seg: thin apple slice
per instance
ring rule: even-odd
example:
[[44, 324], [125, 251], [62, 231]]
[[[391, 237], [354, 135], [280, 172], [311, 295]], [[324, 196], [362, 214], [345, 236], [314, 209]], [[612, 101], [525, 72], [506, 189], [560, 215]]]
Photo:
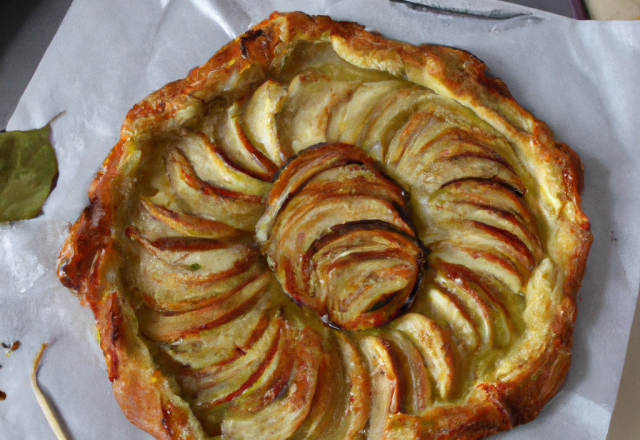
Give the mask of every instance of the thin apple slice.
[[279, 312], [271, 317], [269, 326], [257, 341], [249, 347], [245, 354], [234, 359], [230, 362], [224, 362], [207, 366], [199, 369], [189, 369], [178, 379], [182, 389], [188, 394], [196, 394], [196, 398], [191, 403], [197, 408], [211, 408], [233, 399], [254, 384], [263, 373], [270, 360], [276, 354], [283, 321]]
[[434, 203], [448, 202], [453, 203], [459, 203], [464, 202], [480, 206], [490, 206], [496, 209], [513, 214], [521, 222], [532, 232], [537, 236], [537, 229], [536, 220], [522, 199], [505, 187], [495, 182], [487, 181], [462, 180], [462, 181], [453, 182], [433, 193], [430, 200]]
[[354, 181], [361, 182], [364, 186], [374, 184], [380, 185], [382, 183], [388, 184], [394, 195], [388, 199], [393, 200], [397, 200], [402, 204], [405, 197], [404, 191], [382, 174], [373, 164], [367, 163], [353, 163], [334, 167], [318, 173], [307, 181], [304, 188], [318, 184]]
[[[433, 218], [443, 225], [447, 225], [453, 220], [466, 219], [465, 225], [471, 229], [484, 228], [480, 225], [504, 232], [501, 234], [492, 233], [487, 230], [484, 231], [504, 241], [504, 244], [511, 247], [511, 251], [515, 253], [514, 258], [518, 258], [518, 254], [528, 261], [521, 261], [521, 264], [529, 266], [528, 271], [532, 270], [543, 254], [539, 239], [524, 226], [515, 215], [487, 206], [461, 202], [456, 203], [433, 203]], [[523, 245], [527, 249], [521, 249]]]
[[[138, 230], [151, 241], [164, 237], [184, 237], [188, 234], [181, 233], [176, 231], [165, 223], [155, 218], [144, 206], [142, 201], [138, 205], [139, 209], [131, 215], [130, 222], [130, 226]], [[145, 201], [150, 199], [144, 197]]]
[[387, 80], [389, 81], [370, 82], [361, 84], [353, 94], [349, 100], [333, 112], [326, 127], [326, 138], [332, 142], [338, 141], [351, 144], [355, 144], [367, 118], [373, 110], [378, 102], [389, 94], [400, 88], [409, 87], [405, 83], [395, 80]]
[[476, 221], [502, 229], [518, 237], [528, 248], [537, 260], [541, 259], [542, 250], [538, 235], [537, 225], [530, 211], [516, 195], [501, 185], [491, 182], [487, 182], [463, 180], [446, 186], [433, 193], [429, 200], [429, 204], [438, 210], [446, 210], [461, 217]]
[[161, 237], [151, 240], [141, 234], [139, 230], [131, 226], [125, 229], [125, 235], [139, 243], [150, 253], [155, 257], [169, 265], [173, 265], [177, 268], [188, 268], [195, 271], [191, 266], [196, 263], [203, 269], [208, 269], [208, 272], [217, 272], [226, 270], [236, 261], [247, 257], [252, 251], [252, 243], [225, 241], [195, 237], [183, 237], [179, 236]]
[[152, 295], [160, 301], [170, 301], [174, 295], [167, 290], [180, 288], [185, 300], [206, 296], [206, 291], [217, 282], [239, 274], [245, 271], [255, 263], [259, 256], [255, 249], [249, 244], [239, 243], [229, 243], [225, 246], [207, 250], [166, 250], [156, 251], [151, 242], [148, 247], [141, 247], [139, 254], [140, 258], [139, 263], [133, 270], [138, 276], [135, 284], [144, 292]]
[[246, 173], [267, 182], [272, 182], [279, 167], [274, 163], [263, 153], [252, 144], [248, 139], [242, 127], [242, 120], [243, 116], [241, 100], [231, 105], [221, 119], [218, 125], [216, 139], [226, 155]]
[[366, 335], [359, 338], [359, 346], [364, 356], [371, 380], [371, 407], [366, 439], [383, 439], [386, 423], [390, 415], [398, 413], [400, 409], [399, 382], [398, 372], [394, 364], [389, 345], [381, 338], [371, 335]]
[[343, 261], [353, 255], [357, 257], [352, 263], [358, 264], [363, 255], [397, 258], [406, 258], [415, 264], [422, 258], [421, 251], [413, 240], [396, 231], [384, 229], [385, 224], [376, 222], [370, 223], [362, 222], [354, 223], [332, 228], [332, 232], [313, 243], [309, 250], [302, 257], [297, 271], [304, 286], [314, 293], [314, 296], [323, 302], [328, 298], [330, 290], [335, 290], [335, 283], [330, 281], [333, 269], [348, 262]]
[[278, 119], [278, 133], [280, 134], [283, 147], [288, 147], [295, 153], [315, 144], [327, 142], [327, 126], [332, 109], [340, 103], [349, 99], [360, 85], [360, 81], [350, 82], [332, 81], [330, 78], [313, 74], [304, 74], [298, 76], [291, 81], [288, 91], [288, 95]]
[[363, 152], [359, 150], [354, 150], [352, 146], [343, 144], [334, 144], [329, 148], [316, 148], [306, 150], [298, 155], [295, 160], [281, 170], [278, 178], [274, 183], [267, 201], [267, 208], [256, 228], [256, 239], [263, 245], [269, 239], [273, 225], [279, 212], [294, 195], [314, 176], [326, 170], [354, 163], [372, 165], [373, 161]]
[[[371, 165], [349, 164], [324, 171], [313, 177], [296, 196], [305, 197], [326, 197], [330, 195], [348, 194], [379, 198], [394, 202], [401, 206], [405, 204], [408, 195], [400, 187], [385, 177]], [[365, 173], [365, 168], [369, 168], [369, 172]]]
[[[449, 182], [465, 179], [481, 179], [492, 180], [508, 186], [521, 195], [527, 192], [523, 182], [515, 173], [512, 166], [489, 146], [485, 145], [471, 133], [456, 128], [445, 131], [423, 145], [409, 157], [403, 157], [397, 168], [397, 173], [408, 173], [416, 180], [415, 185], [419, 186], [421, 190], [429, 194]], [[415, 158], [419, 158], [416, 164]]]
[[[278, 248], [271, 251], [280, 251], [284, 249], [297, 251], [297, 255], [303, 255], [313, 242], [328, 232], [336, 225], [372, 220], [376, 220], [395, 226], [409, 235], [413, 235], [413, 231], [398, 212], [394, 204], [385, 200], [355, 195], [342, 195], [323, 199], [321, 203], [308, 204], [302, 209], [290, 209], [290, 204], [279, 217], [286, 220], [282, 225], [278, 224], [274, 226], [274, 232], [271, 242], [271, 246], [278, 242]], [[291, 236], [298, 231], [306, 231], [303, 240], [297, 240], [297, 235]], [[286, 215], [288, 210], [295, 213], [290, 216]]]
[[438, 287], [442, 290], [448, 291], [452, 295], [460, 302], [466, 311], [476, 324], [476, 327], [482, 340], [482, 344], [487, 347], [493, 347], [495, 337], [492, 319], [491, 309], [484, 299], [467, 283], [462, 279], [454, 281], [439, 273], [435, 281], [439, 283]]
[[268, 195], [271, 187], [270, 183], [255, 178], [235, 167], [218, 147], [209, 141], [208, 137], [200, 132], [183, 135], [179, 141], [174, 142], [173, 146], [179, 148], [185, 155], [200, 179], [211, 184], [234, 192], [258, 196], [264, 198]]
[[[343, 182], [335, 182], [312, 185], [289, 198], [281, 211], [275, 213], [274, 220], [271, 224], [271, 230], [264, 232], [269, 238], [261, 244], [263, 251], [273, 245], [276, 240], [275, 236], [281, 237], [283, 229], [292, 230], [297, 222], [307, 221], [306, 217], [320, 216], [324, 215], [330, 223], [331, 220], [326, 211], [322, 206], [326, 204], [336, 205], [341, 203], [346, 210], [350, 205], [366, 203], [362, 201], [369, 200], [369, 210], [360, 212], [358, 216], [370, 216], [366, 218], [354, 217], [350, 219], [346, 213], [336, 213], [335, 223], [326, 227], [338, 225], [347, 222], [351, 223], [366, 220], [377, 220], [394, 225], [407, 234], [413, 236], [414, 234], [412, 227], [403, 219], [404, 215], [402, 208], [404, 200], [404, 194], [388, 182], [382, 182], [368, 185], [357, 180]], [[260, 223], [258, 229], [264, 226]], [[378, 218], [375, 217], [377, 211]], [[340, 217], [344, 217], [341, 221]]]
[[[304, 255], [313, 243], [321, 237], [331, 231], [332, 227], [347, 223], [371, 220], [376, 220], [388, 223], [411, 233], [411, 229], [405, 222], [392, 203], [377, 199], [355, 196], [341, 196], [326, 199], [320, 204], [316, 204], [307, 209], [297, 212], [281, 227], [277, 225], [269, 247], [267, 251], [271, 260], [275, 265], [276, 274], [280, 280], [286, 280], [289, 267], [286, 261]], [[295, 285], [286, 282], [285, 289], [295, 298], [300, 299]], [[287, 217], [286, 213], [279, 217]], [[303, 233], [299, 240], [299, 233]]]
[[[191, 284], [187, 283], [181, 288], [167, 287], [167, 283], [149, 282], [150, 277], [139, 277], [136, 281], [134, 289], [151, 309], [164, 313], [179, 312], [186, 312], [207, 306], [228, 297], [244, 287], [264, 272], [266, 267], [262, 259], [255, 258], [248, 267], [237, 266], [231, 271], [227, 271], [225, 276], [206, 284]], [[165, 281], [175, 275], [169, 267], [167, 275], [164, 279], [159, 273], [155, 273], [154, 282], [158, 278]]]
[[[197, 249], [196, 246], [200, 243], [194, 243], [193, 249], [183, 248], [183, 250], [157, 249], [158, 242], [161, 238], [144, 247], [145, 252], [141, 252], [141, 261], [140, 266], [159, 284], [169, 288], [187, 285], [205, 285], [238, 273], [250, 266], [257, 257], [257, 253], [250, 243], [214, 243], [211, 249]], [[161, 278], [173, 270], [174, 274], [168, 278]], [[163, 241], [160, 246], [168, 241], [166, 236]], [[183, 242], [181, 237], [178, 242]]]
[[173, 342], [190, 334], [209, 329], [230, 321], [256, 304], [261, 297], [269, 292], [268, 285], [274, 281], [270, 273], [266, 272], [242, 289], [224, 301], [199, 309], [183, 313], [167, 315], [148, 309], [142, 309], [138, 314], [141, 332], [149, 338], [156, 341]]
[[421, 146], [428, 141], [428, 139], [434, 137], [447, 126], [445, 122], [437, 119], [432, 112], [422, 110], [414, 113], [396, 133], [390, 142], [387, 148], [387, 153], [384, 158], [387, 166], [392, 168], [396, 166], [404, 155]]
[[521, 195], [526, 192], [526, 188], [520, 178], [500, 161], [495, 160], [495, 157], [490, 157], [479, 155], [471, 155], [461, 154], [459, 155], [445, 158], [435, 161], [423, 170], [416, 170], [414, 175], [421, 190], [428, 194], [451, 182], [464, 179], [481, 180], [490, 180], [506, 186]]
[[427, 367], [431, 378], [441, 399], [447, 400], [452, 397], [455, 375], [455, 354], [453, 350], [453, 344], [448, 334], [434, 322], [424, 316], [414, 313], [408, 313], [397, 319], [391, 324], [391, 328], [401, 331], [407, 336], [420, 352]]
[[187, 310], [197, 306], [199, 302], [222, 295], [239, 285], [244, 284], [245, 280], [252, 279], [264, 270], [265, 265], [258, 253], [254, 251], [247, 253], [245, 248], [238, 248], [239, 253], [227, 252], [220, 253], [219, 265], [205, 269], [198, 262], [194, 266], [183, 268], [181, 266], [169, 265], [155, 257], [145, 249], [141, 250], [139, 264], [130, 272], [133, 274], [131, 283], [149, 304], [153, 308], [159, 310], [174, 311]]
[[[296, 198], [295, 202], [289, 203], [278, 217], [275, 225], [268, 249], [269, 254], [273, 256], [274, 261], [283, 251], [292, 255], [303, 255], [316, 240], [330, 232], [332, 227], [349, 223], [368, 221], [377, 221], [389, 224], [404, 232], [408, 235], [413, 235], [413, 231], [398, 212], [394, 204], [385, 200], [355, 195], [339, 195], [318, 200], [305, 198]], [[299, 241], [297, 235], [291, 235], [304, 231], [304, 235]]]
[[210, 365], [230, 361], [245, 354], [251, 345], [262, 335], [269, 325], [269, 319], [274, 315], [270, 312], [273, 304], [266, 294], [258, 303], [245, 314], [237, 317], [228, 322], [213, 328], [187, 335], [182, 339], [170, 344], [160, 343], [159, 346], [174, 360], [186, 368], [200, 369]]
[[327, 351], [325, 370], [321, 370], [312, 409], [304, 423], [291, 439], [296, 440], [311, 439], [338, 440], [362, 438], [363, 432], [370, 414], [370, 404], [371, 386], [368, 373], [363, 363], [363, 359], [354, 345], [343, 332], [332, 332], [336, 339], [331, 341], [331, 345], [325, 346]]
[[222, 424], [222, 438], [252, 440], [257, 439], [276, 440], [289, 438], [300, 426], [309, 413], [318, 378], [318, 369], [322, 358], [321, 337], [308, 327], [300, 331], [299, 335], [290, 348], [296, 351], [295, 364], [286, 392], [268, 405], [254, 413], [249, 413], [233, 407], [227, 414]]
[[452, 99], [444, 97], [435, 93], [431, 93], [420, 102], [419, 109], [396, 134], [390, 144], [386, 162], [389, 167], [396, 167], [401, 159], [408, 164], [415, 163], [415, 154], [426, 144], [443, 133], [449, 130], [461, 129], [468, 132], [481, 133], [483, 138], [495, 138], [496, 132], [486, 122], [481, 119], [471, 110], [461, 105]]
[[486, 289], [477, 283], [471, 282], [472, 286], [490, 307], [491, 311], [495, 337], [495, 346], [499, 348], [506, 348], [513, 340], [514, 326], [511, 320], [510, 315], [504, 304], [501, 302]]
[[480, 346], [480, 336], [478, 332], [476, 323], [467, 311], [459, 299], [446, 290], [430, 283], [425, 283], [426, 287], [422, 289], [416, 296], [416, 302], [411, 310], [417, 312], [421, 312], [433, 320], [444, 328], [449, 327], [451, 330], [453, 339], [456, 341], [458, 346], [462, 346], [466, 352], [475, 352]]
[[399, 373], [400, 391], [399, 395], [400, 399], [400, 412], [411, 415], [419, 415], [431, 404], [431, 385], [428, 377], [427, 370], [421, 355], [417, 348], [410, 342], [404, 334], [396, 330], [381, 331], [380, 336], [390, 344], [391, 348], [391, 353]]
[[[420, 88], [408, 88], [397, 90], [390, 94], [383, 100], [381, 100], [368, 117], [357, 139], [356, 144], [373, 157], [380, 162], [384, 162], [387, 150], [390, 143], [395, 134], [405, 123], [408, 118], [419, 108], [420, 104], [431, 92], [426, 89]], [[379, 152], [373, 148], [377, 145], [381, 146]]]
[[215, 239], [229, 239], [242, 237], [247, 235], [247, 232], [233, 227], [221, 222], [209, 220], [199, 217], [190, 215], [179, 211], [173, 210], [155, 203], [150, 198], [142, 197], [140, 198], [141, 207], [151, 215], [155, 219], [180, 234], [191, 236]]
[[233, 401], [233, 408], [239, 408], [246, 413], [255, 413], [268, 405], [281, 395], [285, 391], [291, 377], [294, 365], [295, 350], [291, 349], [294, 339], [296, 331], [291, 328], [289, 324], [285, 322], [281, 332], [276, 353], [258, 380], [247, 390]]
[[493, 294], [490, 289], [483, 287], [484, 280], [474, 272], [462, 266], [438, 261], [434, 267], [438, 274], [436, 280], [456, 295], [471, 308], [476, 311], [470, 314], [480, 315], [490, 328], [490, 343], [500, 348], [507, 346], [511, 340], [513, 326], [508, 312], [498, 297]]
[[380, 199], [395, 203], [401, 206], [404, 202], [403, 191], [396, 186], [387, 181], [375, 180], [377, 181], [369, 183], [365, 179], [356, 178], [350, 180], [308, 184], [296, 197], [305, 198], [313, 198], [314, 202], [321, 203], [323, 199], [335, 196], [348, 195]]
[[[512, 291], [498, 279], [490, 275], [468, 270], [467, 277], [474, 283], [481, 287], [491, 302], [495, 304], [498, 309], [498, 312], [504, 315], [507, 326], [505, 329], [510, 334], [510, 338], [525, 330], [525, 325], [522, 316], [526, 307], [526, 298], [522, 292], [515, 296]], [[498, 332], [502, 331], [500, 326], [496, 327]]]
[[[281, 308], [273, 307], [274, 303], [266, 295], [247, 314], [257, 311], [266, 311], [261, 316], [258, 326], [253, 330], [256, 334], [251, 336], [247, 343], [246, 349], [240, 349], [233, 356], [197, 368], [192, 366], [181, 369], [182, 378], [190, 377], [190, 388], [196, 391], [201, 391], [208, 389], [239, 375], [245, 374], [249, 364], [257, 367], [256, 361], [266, 356], [268, 351], [275, 351], [276, 346], [279, 345], [279, 338], [283, 335], [284, 321]], [[266, 323], [263, 328], [262, 318], [265, 318]]]
[[323, 353], [318, 372], [318, 379], [315, 392], [311, 404], [311, 410], [296, 432], [290, 438], [290, 440], [305, 440], [325, 438], [328, 433], [327, 431], [336, 411], [336, 404], [340, 397], [340, 393], [343, 380], [339, 357], [331, 348], [328, 352]]
[[518, 294], [522, 288], [524, 281], [523, 277], [510, 261], [494, 254], [473, 248], [446, 242], [439, 242], [433, 244], [430, 248], [431, 252], [429, 256], [429, 260], [430, 264], [437, 259], [467, 267], [471, 271], [492, 276], [503, 283], [514, 293]]
[[278, 133], [276, 117], [281, 111], [287, 97], [287, 89], [279, 83], [272, 80], [268, 80], [261, 85], [253, 94], [248, 103], [245, 111], [243, 120], [248, 140], [272, 161], [275, 165], [280, 166], [292, 155], [292, 151], [282, 150]]
[[493, 246], [493, 251], [502, 255], [508, 258], [522, 275], [527, 279], [538, 263], [533, 254], [529, 249], [526, 244], [515, 235], [500, 228], [494, 227], [481, 222], [472, 220], [468, 220], [463, 222], [467, 224], [467, 230], [474, 232], [475, 236], [486, 244], [478, 249], [489, 249]]
[[343, 332], [335, 332], [340, 351], [345, 380], [346, 392], [344, 402], [336, 421], [337, 425], [326, 439], [337, 440], [359, 438], [362, 431], [365, 427], [370, 415], [371, 405], [370, 401], [371, 389], [371, 382], [361, 356], [356, 347]]
[[188, 160], [178, 148], [171, 148], [168, 153], [166, 160], [168, 173], [173, 191], [188, 205], [193, 214], [212, 220], [220, 221], [242, 230], [252, 230], [262, 214], [264, 207], [261, 196], [248, 195], [227, 190], [210, 185], [198, 178]]
[[429, 219], [429, 223], [433, 229], [423, 238], [425, 246], [431, 247], [433, 243], [444, 241], [455, 245], [468, 247], [497, 256], [509, 262], [521, 275], [524, 279], [528, 278], [535, 267], [536, 261], [526, 245], [514, 235], [506, 231], [479, 222], [452, 217], [437, 211]]
[[343, 328], [352, 330], [358, 328], [365, 323], [378, 325], [393, 318], [397, 310], [384, 307], [390, 304], [403, 304], [408, 301], [418, 276], [419, 268], [417, 261], [408, 254], [393, 255], [388, 251], [377, 253], [352, 253], [335, 261], [328, 269], [328, 274], [320, 278], [329, 284], [327, 296], [327, 308], [331, 321]]

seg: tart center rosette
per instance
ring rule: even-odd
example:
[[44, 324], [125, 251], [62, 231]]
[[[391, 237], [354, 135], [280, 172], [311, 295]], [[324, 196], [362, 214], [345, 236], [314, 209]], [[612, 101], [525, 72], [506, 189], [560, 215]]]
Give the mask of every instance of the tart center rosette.
[[502, 82], [484, 75], [484, 65], [467, 52], [438, 46], [412, 46], [366, 32], [360, 25], [295, 13], [275, 16], [230, 44], [184, 80], [169, 84], [131, 109], [120, 139], [90, 190], [91, 203], [74, 226], [59, 258], [59, 275], [64, 284], [76, 290], [94, 312], [115, 393], [128, 418], [160, 439], [383, 439], [477, 439], [531, 420], [557, 391], [569, 365], [575, 299], [590, 242], [588, 222], [579, 206], [580, 161], [568, 147], [555, 143], [548, 128], [517, 105]]
[[315, 311], [325, 323], [345, 329], [354, 330], [380, 326], [395, 318], [410, 305], [422, 268], [424, 256], [405, 208], [408, 195], [376, 169], [374, 161], [357, 147], [345, 144], [331, 144], [305, 150], [291, 160], [279, 174], [268, 197], [266, 210], [257, 225], [257, 239], [284, 291], [298, 303]]

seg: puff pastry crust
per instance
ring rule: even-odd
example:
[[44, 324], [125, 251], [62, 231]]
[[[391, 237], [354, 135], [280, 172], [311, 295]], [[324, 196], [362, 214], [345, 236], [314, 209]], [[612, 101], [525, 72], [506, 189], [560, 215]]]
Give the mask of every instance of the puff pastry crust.
[[485, 75], [485, 65], [468, 52], [435, 45], [412, 46], [365, 31], [361, 25], [295, 13], [275, 14], [229, 44], [183, 80], [170, 83], [140, 102], [127, 115], [118, 141], [89, 189], [90, 203], [72, 228], [59, 257], [59, 277], [95, 315], [109, 374], [117, 400], [130, 421], [159, 439], [256, 438], [478, 439], [532, 420], [559, 389], [569, 367], [576, 302], [591, 241], [588, 221], [580, 207], [582, 164], [570, 147], [554, 141], [550, 128], [520, 107], [500, 80]]

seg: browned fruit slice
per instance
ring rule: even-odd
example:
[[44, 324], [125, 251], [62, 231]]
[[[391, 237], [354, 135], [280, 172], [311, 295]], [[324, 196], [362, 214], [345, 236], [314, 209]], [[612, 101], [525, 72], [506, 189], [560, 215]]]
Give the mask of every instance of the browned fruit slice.
[[339, 344], [342, 363], [345, 379], [345, 394], [340, 412], [337, 416], [336, 426], [331, 432], [336, 440], [341, 439], [354, 439], [359, 437], [369, 418], [371, 405], [370, 401], [371, 383], [365, 367], [364, 361], [353, 342], [341, 332], [336, 332], [336, 338]]
[[[143, 247], [139, 253], [139, 264], [132, 272], [137, 279], [132, 283], [143, 293], [152, 304], [158, 304], [160, 309], [166, 307], [172, 310], [187, 308], [200, 301], [219, 296], [253, 278], [264, 268], [256, 251], [246, 244], [240, 243], [227, 243], [211, 250], [168, 250], [158, 251], [149, 245], [153, 252]], [[182, 306], [175, 303], [185, 301]]]
[[399, 382], [398, 371], [394, 364], [389, 345], [383, 340], [370, 334], [360, 338], [359, 346], [365, 358], [371, 379], [372, 390], [371, 395], [371, 409], [367, 434], [367, 439], [383, 439], [387, 421], [390, 415], [398, 413], [400, 409]]
[[327, 128], [327, 139], [331, 142], [342, 142], [352, 144], [356, 144], [359, 135], [366, 121], [378, 102], [391, 93], [400, 88], [408, 86], [400, 82], [391, 80], [384, 81], [364, 83], [355, 91], [350, 99], [333, 114]]
[[452, 344], [448, 335], [437, 325], [431, 320], [421, 315], [413, 313], [408, 313], [394, 321], [391, 327], [405, 333], [421, 354], [436, 388], [441, 399], [448, 399], [453, 391], [455, 372], [455, 357]]
[[183, 136], [179, 141], [174, 142], [173, 146], [177, 147], [184, 153], [200, 179], [213, 185], [238, 193], [262, 197], [266, 197], [271, 187], [270, 183], [255, 178], [233, 165], [219, 148], [215, 145], [202, 133]]
[[276, 166], [281, 166], [292, 154], [290, 150], [282, 147], [277, 128], [276, 115], [280, 113], [287, 97], [287, 92], [286, 88], [274, 80], [269, 80], [264, 83], [254, 92], [247, 105], [243, 119], [244, 125], [247, 129], [246, 134], [250, 142], [270, 159]]
[[266, 330], [272, 317], [272, 303], [266, 296], [246, 313], [235, 318], [228, 322], [208, 330], [204, 330], [186, 335], [181, 339], [175, 342], [160, 345], [165, 352], [184, 367], [198, 369], [214, 364], [228, 362], [245, 354], [249, 348]]
[[276, 352], [260, 377], [248, 390], [234, 400], [233, 407], [238, 408], [248, 413], [254, 413], [268, 405], [280, 396], [287, 389], [295, 363], [294, 361], [296, 354], [291, 348], [295, 340], [297, 330], [293, 328], [285, 322], [280, 335]]
[[453, 338], [459, 346], [463, 347], [466, 352], [475, 352], [480, 346], [480, 336], [477, 323], [466, 309], [461, 301], [447, 290], [436, 285], [429, 284], [422, 291], [417, 294], [416, 302], [412, 310], [423, 313], [435, 321], [444, 328], [449, 327]]
[[413, 415], [421, 414], [431, 404], [431, 385], [429, 381], [427, 370], [420, 352], [407, 338], [403, 333], [396, 330], [388, 330], [380, 333], [380, 337], [390, 344], [392, 357], [399, 373], [400, 390], [399, 394], [400, 398], [400, 409], [402, 413]]
[[267, 269], [262, 259], [252, 258], [235, 266], [231, 269], [218, 274], [210, 282], [202, 283], [190, 283], [191, 280], [198, 282], [199, 278], [184, 278], [167, 282], [175, 276], [175, 269], [160, 263], [154, 267], [159, 269], [151, 278], [142, 272], [135, 289], [150, 308], [160, 312], [184, 312], [204, 307], [234, 294], [261, 275]]
[[173, 191], [186, 203], [194, 214], [212, 220], [221, 221], [243, 230], [252, 230], [264, 210], [261, 197], [239, 193], [210, 185], [198, 178], [189, 161], [179, 149], [174, 148], [169, 150], [166, 160], [168, 173]]
[[[395, 243], [386, 242], [388, 248], [381, 251], [361, 251], [357, 249], [351, 252], [344, 251], [342, 256], [325, 265], [319, 264], [316, 269], [318, 281], [326, 292], [322, 297], [327, 297], [327, 308], [331, 321], [345, 328], [355, 328], [365, 325], [369, 327], [388, 320], [394, 316], [399, 307], [408, 302], [419, 274], [420, 266], [418, 262], [421, 251], [411, 240], [395, 240], [407, 244], [407, 252], [396, 248]], [[370, 232], [374, 241], [378, 234]]]
[[243, 313], [253, 306], [267, 290], [269, 284], [272, 280], [272, 274], [264, 273], [244, 288], [218, 304], [214, 304], [188, 312], [166, 315], [150, 309], [143, 310], [138, 314], [141, 330], [146, 336], [153, 340], [173, 342], [189, 334], [215, 327], [229, 321]]
[[490, 290], [483, 287], [483, 280], [474, 273], [461, 266], [441, 262], [437, 262], [435, 269], [438, 273], [435, 279], [456, 296], [464, 303], [470, 315], [476, 317], [476, 321], [482, 323], [479, 327], [483, 329], [482, 333], [486, 343], [500, 347], [506, 346], [511, 340], [512, 326], [510, 317], [501, 301]]
[[398, 130], [405, 122], [407, 118], [411, 115], [419, 108], [420, 103], [431, 93], [421, 88], [408, 88], [406, 89], [400, 89], [391, 93], [384, 99], [380, 101], [369, 116], [360, 133], [356, 144], [362, 148], [378, 161], [383, 162], [385, 158], [387, 149], [392, 139]]
[[339, 357], [335, 352], [324, 353], [320, 363], [318, 373], [318, 379], [309, 414], [294, 435], [289, 438], [292, 440], [307, 440], [326, 437], [329, 433], [328, 429], [333, 420], [335, 411], [338, 406], [336, 401], [341, 397], [340, 393], [343, 379], [341, 372], [341, 367]]
[[271, 182], [279, 167], [273, 162], [261, 151], [249, 141], [242, 127], [242, 106], [240, 102], [236, 102], [227, 109], [218, 128], [218, 139], [223, 149], [233, 162], [237, 164], [245, 172], [266, 182]]
[[186, 392], [196, 394], [196, 398], [191, 402], [197, 408], [210, 408], [228, 401], [239, 395], [254, 384], [260, 377], [276, 353], [283, 323], [282, 316], [278, 313], [271, 316], [269, 326], [257, 341], [247, 349], [244, 354], [228, 362], [223, 362], [198, 369], [188, 369], [181, 379], [181, 385]]
[[539, 260], [542, 252], [537, 227], [530, 212], [514, 194], [502, 186], [491, 182], [475, 182], [466, 180], [457, 182], [446, 186], [432, 194], [429, 202], [444, 223], [450, 218], [463, 218], [479, 222], [505, 231], [515, 236], [525, 244], [535, 259]]
[[234, 238], [242, 236], [247, 233], [221, 222], [206, 219], [170, 209], [155, 203], [149, 198], [141, 197], [141, 206], [155, 219], [165, 224], [170, 228], [179, 233], [186, 235], [216, 239], [223, 238]]
[[509, 260], [488, 252], [476, 249], [472, 247], [463, 246], [451, 243], [440, 242], [432, 247], [432, 252], [428, 259], [432, 261], [438, 258], [444, 261], [464, 266], [476, 272], [494, 277], [511, 289], [515, 293], [519, 293], [523, 284], [523, 276]]
[[506, 185], [521, 194], [527, 192], [523, 182], [515, 173], [512, 166], [501, 156], [475, 136], [463, 130], [457, 128], [444, 131], [420, 146], [412, 155], [419, 159], [417, 164], [405, 158], [398, 168], [399, 173], [404, 169], [409, 170], [421, 190], [429, 194], [449, 182], [465, 179], [479, 179], [492, 180]]
[[333, 109], [342, 102], [347, 101], [360, 86], [360, 82], [347, 82], [333, 81], [328, 77], [320, 76], [313, 74], [302, 74], [292, 80], [289, 86], [287, 99], [284, 104], [281, 116], [279, 120], [279, 130], [283, 144], [290, 148], [293, 152], [297, 153], [306, 148], [315, 144], [327, 142], [327, 126]]
[[373, 164], [373, 162], [365, 153], [353, 151], [353, 147], [349, 145], [337, 144], [332, 148], [318, 148], [307, 150], [279, 172], [278, 178], [274, 183], [267, 201], [267, 207], [256, 228], [256, 238], [261, 243], [268, 242], [274, 223], [279, 212], [289, 200], [294, 195], [306, 184], [309, 179], [325, 170], [353, 163]]
[[286, 392], [263, 408], [253, 413], [246, 412], [238, 408], [229, 411], [222, 424], [222, 434], [224, 438], [253, 440], [258, 438], [272, 440], [289, 438], [301, 425], [311, 410], [311, 404], [318, 380], [318, 370], [323, 355], [320, 346], [320, 337], [310, 329], [301, 330], [299, 335], [293, 343], [296, 351], [295, 364]]

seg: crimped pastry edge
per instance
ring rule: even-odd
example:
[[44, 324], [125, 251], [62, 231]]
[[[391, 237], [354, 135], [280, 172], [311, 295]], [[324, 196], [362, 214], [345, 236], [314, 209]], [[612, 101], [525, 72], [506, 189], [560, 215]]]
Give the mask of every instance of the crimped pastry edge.
[[118, 257], [113, 225], [117, 222], [119, 190], [135, 172], [139, 151], [131, 140], [157, 129], [168, 130], [197, 111], [201, 102], [231, 87], [236, 74], [254, 63], [261, 64], [265, 70], [276, 70], [297, 40], [329, 40], [339, 55], [356, 66], [385, 70], [393, 75], [430, 88], [471, 108], [488, 123], [498, 129], [524, 152], [536, 180], [554, 187], [559, 209], [538, 213], [559, 226], [554, 236], [560, 238], [547, 243], [549, 253], [563, 271], [562, 295], [555, 304], [554, 318], [546, 342], [529, 362], [505, 380], [492, 384], [480, 384], [456, 412], [447, 412], [442, 408], [433, 408], [427, 414], [435, 417], [431, 420], [401, 415], [395, 416], [394, 425], [417, 438], [455, 439], [460, 438], [477, 439], [531, 421], [557, 392], [569, 368], [577, 292], [580, 287], [592, 239], [587, 218], [580, 208], [580, 194], [583, 170], [579, 157], [567, 145], [555, 143], [550, 129], [516, 104], [502, 81], [485, 75], [485, 64], [467, 52], [442, 46], [427, 45], [415, 46], [385, 39], [355, 23], [335, 22], [325, 16], [311, 17], [299, 12], [283, 14], [276, 13], [222, 48], [204, 65], [191, 71], [187, 78], [166, 85], [137, 104], [128, 112], [121, 130], [121, 138], [103, 164], [89, 190], [90, 203], [72, 228], [58, 259], [58, 275], [63, 284], [77, 293], [83, 305], [90, 306], [95, 316], [109, 375], [117, 399], [129, 421], [160, 439], [206, 438], [205, 433], [186, 402], [178, 396], [175, 381], [163, 375], [155, 364], [147, 347], [139, 337], [135, 313], [119, 293], [120, 286], [114, 270]]

